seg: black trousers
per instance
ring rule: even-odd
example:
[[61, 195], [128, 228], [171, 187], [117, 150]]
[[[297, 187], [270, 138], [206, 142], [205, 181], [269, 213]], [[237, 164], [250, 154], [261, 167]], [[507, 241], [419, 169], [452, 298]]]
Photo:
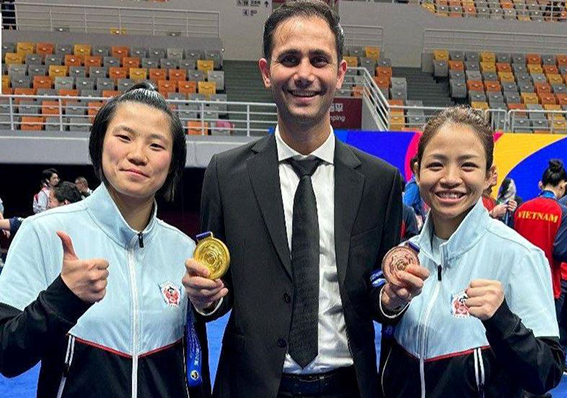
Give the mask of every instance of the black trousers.
[[[337, 371], [329, 372], [329, 374], [321, 375], [321, 380], [331, 378], [331, 383], [322, 383], [322, 385], [331, 386], [331, 388], [324, 388], [317, 392], [312, 391], [313, 380], [303, 381], [301, 376], [291, 376], [295, 383], [289, 383], [289, 377], [284, 375], [282, 381], [278, 394], [278, 398], [355, 398], [360, 397], [354, 366], [348, 368], [342, 368]], [[288, 378], [287, 384], [283, 379]]]

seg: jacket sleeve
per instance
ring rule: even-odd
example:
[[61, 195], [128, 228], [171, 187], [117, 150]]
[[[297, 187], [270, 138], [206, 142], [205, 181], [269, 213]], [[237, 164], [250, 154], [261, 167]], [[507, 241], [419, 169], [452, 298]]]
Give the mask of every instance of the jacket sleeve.
[[[376, 260], [375, 269], [379, 270], [383, 259], [387, 251], [398, 244], [400, 240], [400, 233], [402, 218], [402, 203], [401, 186], [399, 182], [401, 177], [397, 170], [392, 175], [392, 180], [390, 188], [390, 195], [387, 205], [383, 211], [385, 211], [383, 232], [377, 259]], [[377, 283], [373, 283], [369, 281], [371, 288], [371, 300], [373, 309], [374, 319], [379, 322], [391, 323], [392, 317], [388, 316], [381, 310], [380, 301], [380, 295], [383, 284]]]
[[559, 261], [563, 262], [567, 262], [567, 208], [562, 205], [560, 205], [562, 212], [560, 226], [556, 234], [553, 244], [553, 258]]
[[565, 357], [557, 337], [535, 337], [532, 331], [525, 326], [520, 318], [510, 310], [505, 300], [492, 317], [484, 322], [486, 334], [491, 347], [502, 366], [506, 367], [508, 371], [524, 390], [534, 394], [543, 394], [560, 384]]
[[72, 293], [59, 276], [47, 289], [39, 294], [38, 298], [21, 311], [16, 308], [4, 303], [0, 303], [0, 373], [8, 377], [16, 376], [28, 370], [41, 360], [49, 346], [49, 341], [53, 341], [64, 337], [90, 305], [85, 303]]
[[[226, 243], [222, 202], [219, 183], [218, 172], [218, 163], [216, 154], [211, 160], [205, 172], [202, 191], [201, 202], [200, 219], [201, 231], [209, 231], [213, 232], [214, 236]], [[232, 291], [231, 271], [230, 268], [222, 279], [225, 286], [228, 290], [228, 294], [223, 298], [215, 310], [205, 315], [195, 311], [197, 318], [206, 322], [217, 319], [227, 313], [232, 307], [233, 298]]]
[[511, 257], [512, 262], [506, 271], [507, 279], [503, 284], [505, 301], [490, 319], [483, 322], [486, 329], [486, 336], [499, 362], [508, 369], [509, 373], [520, 386], [531, 393], [542, 394], [556, 386], [561, 380], [564, 358], [558, 339], [559, 333], [556, 317], [549, 266], [542, 250], [532, 247], [528, 253], [517, 258]]

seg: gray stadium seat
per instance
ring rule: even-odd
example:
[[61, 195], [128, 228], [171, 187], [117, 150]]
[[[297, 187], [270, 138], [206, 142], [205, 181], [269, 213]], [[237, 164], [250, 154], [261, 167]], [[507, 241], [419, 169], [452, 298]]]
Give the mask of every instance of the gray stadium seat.
[[106, 56], [104, 57], [103, 58], [103, 66], [106, 67], [120, 67], [120, 60], [118, 57]]
[[59, 55], [46, 55], [44, 61], [46, 66], [48, 67], [51, 65], [62, 65], [63, 63], [63, 57]]
[[505, 100], [507, 104], [518, 104], [522, 103], [520, 95], [517, 93], [511, 92], [507, 92], [505, 93], [504, 94]]
[[496, 59], [498, 63], [511, 63], [511, 57], [509, 53], [496, 53]]
[[217, 91], [224, 91], [225, 87], [224, 78], [224, 72], [222, 71], [208, 71], [208, 75], [207, 80], [210, 82], [215, 82]]
[[448, 65], [447, 61], [443, 60], [434, 60], [433, 62], [434, 72], [434, 76], [437, 77], [447, 77], [448, 75]]
[[484, 92], [482, 91], [469, 91], [468, 95], [469, 97], [469, 101], [472, 102], [486, 102], [486, 96]]
[[35, 76], [46, 76], [47, 74], [47, 66], [45, 65], [29, 65], [28, 70], [28, 75], [33, 78]]
[[144, 58], [141, 60], [141, 64], [142, 68], [159, 68], [159, 59], [151, 58]]
[[469, 61], [465, 61], [465, 70], [468, 71], [480, 71], [480, 66], [479, 61], [473, 60]]
[[57, 90], [65, 89], [66, 90], [70, 90], [74, 89], [74, 85], [75, 79], [72, 77], [56, 77], [54, 80], [54, 88]]
[[86, 117], [70, 117], [69, 120], [69, 130], [72, 131], [89, 132], [90, 130], [90, 126], [89, 119]]
[[108, 75], [108, 67], [90, 67], [89, 72], [89, 77], [97, 79], [98, 78], [106, 78]]
[[69, 44], [56, 44], [55, 47], [55, 55], [60, 55], [64, 58], [65, 55], [69, 55], [73, 54], [73, 45]]
[[117, 84], [117, 90], [122, 92], [126, 91], [132, 87], [135, 83], [135, 81], [131, 79], [127, 79], [125, 78], [123, 79], [118, 79]]
[[95, 79], [90, 77], [77, 77], [75, 81], [76, 88], [79, 90], [90, 90], [94, 89], [95, 85]]
[[31, 88], [32, 86], [31, 76], [19, 76], [11, 79], [11, 84], [12, 88]]
[[465, 82], [466, 80], [465, 74], [463, 71], [459, 70], [449, 70], [449, 77], [451, 81], [460, 81]]
[[196, 60], [203, 59], [204, 53], [202, 50], [196, 49], [186, 49], [185, 52], [185, 59], [189, 59]]
[[480, 71], [468, 70], [467, 69], [465, 73], [466, 75], [466, 80], [481, 81], [482, 81], [482, 75]]
[[515, 53], [511, 55], [513, 64], [521, 64], [525, 65], [526, 63], [526, 61], [525, 54], [521, 54]]
[[86, 67], [82, 66], [71, 66], [69, 69], [69, 76], [72, 76], [76, 78], [81, 77], [86, 77]]
[[97, 55], [103, 57], [109, 56], [110, 52], [110, 48], [109, 46], [99, 45], [94, 45], [92, 48], [92, 53], [93, 55]]
[[165, 69], [176, 69], [179, 67], [179, 63], [177, 59], [161, 58], [160, 61], [160, 68]]
[[450, 94], [452, 98], [467, 98], [467, 87], [464, 81], [459, 81], [451, 80], [450, 83]]
[[107, 90], [115, 90], [116, 88], [114, 80], [110, 78], [97, 78], [96, 81], [96, 85], [97, 89], [102, 91]]
[[449, 52], [449, 56], [450, 60], [455, 61], [463, 61], [463, 63], [465, 59], [465, 55], [463, 51], [454, 50], [450, 50]]
[[183, 60], [179, 60], [179, 68], [182, 69], [186, 69], [188, 72], [196, 69], [196, 60], [192, 59], [181, 59]]
[[42, 56], [38, 54], [27, 54], [25, 57], [25, 63], [28, 65], [41, 65], [43, 62]]
[[509, 82], [502, 82], [501, 84], [502, 90], [504, 93], [507, 92], [518, 92], [518, 88], [516, 84], [517, 83]]
[[179, 60], [183, 59], [184, 55], [184, 50], [181, 48], [167, 48], [166, 53], [168, 59], [175, 59]]
[[541, 56], [542, 64], [545, 65], [555, 65], [556, 63], [556, 59], [554, 55], [546, 54]]
[[162, 48], [149, 48], [148, 51], [148, 58], [160, 59], [166, 57], [166, 49]]
[[567, 88], [565, 84], [553, 84], [552, 87], [553, 93], [557, 94], [558, 93], [567, 93]]
[[130, 51], [131, 57], [137, 57], [141, 59], [147, 57], [147, 49], [142, 47], [132, 47]]

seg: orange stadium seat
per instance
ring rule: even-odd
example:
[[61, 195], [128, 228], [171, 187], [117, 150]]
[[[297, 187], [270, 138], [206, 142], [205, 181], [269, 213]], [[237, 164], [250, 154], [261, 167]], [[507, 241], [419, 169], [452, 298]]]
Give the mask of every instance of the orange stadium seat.
[[567, 105], [567, 93], [557, 93], [556, 96], [559, 105]]
[[103, 90], [102, 93], [102, 97], [109, 98], [111, 98], [119, 95], [123, 93], [121, 91], [113, 90]]
[[[509, 110], [524, 110], [527, 108], [525, 104], [521, 103], [522, 104], [515, 104], [511, 103], [507, 105]], [[523, 112], [518, 112], [517, 115], [521, 116], [525, 116], [527, 114]]]
[[80, 56], [68, 54], [65, 57], [64, 61], [64, 65], [68, 67], [75, 66], [82, 66], [83, 62], [82, 61], [82, 57]]
[[216, 94], [216, 82], [207, 82], [202, 81], [198, 82], [198, 93], [206, 96], [207, 100], [210, 99], [210, 96]]
[[43, 130], [44, 125], [45, 121], [43, 117], [23, 116], [21, 120], [21, 130], [28, 131], [34, 131]]
[[85, 56], [84, 59], [84, 66], [88, 68], [93, 67], [101, 67], [102, 65], [102, 57], [99, 55], [94, 55], [90, 56]]
[[386, 66], [380, 66], [376, 68], [376, 76], [381, 77], [387, 77], [389, 81], [390, 80], [392, 76], [392, 67]]
[[60, 112], [59, 101], [48, 100], [44, 100], [42, 103], [41, 111], [42, 115], [56, 116], [60, 114]]
[[104, 102], [100, 102], [96, 101], [98, 102], [89, 102], [88, 105], [88, 110], [87, 112], [91, 123], [98, 112], [100, 108], [104, 105]]
[[167, 70], [165, 69], [150, 68], [149, 73], [149, 79], [157, 83], [161, 80], [166, 80], [167, 78]]
[[480, 110], [485, 110], [489, 109], [489, 106], [487, 102], [481, 101], [473, 101], [472, 103], [471, 101], [471, 106], [473, 109]]
[[468, 90], [473, 91], [484, 91], [484, 86], [482, 81], [469, 80], [468, 82], [467, 80], [467, 86]]
[[129, 71], [129, 78], [135, 80], [146, 80], [147, 78], [147, 69], [145, 68], [130, 68]]
[[535, 83], [534, 86], [536, 93], [540, 94], [541, 93], [551, 93], [552, 91], [551, 85], [548, 83]]
[[476, 9], [474, 5], [468, 5], [464, 7], [464, 15], [468, 17], [476, 16]]
[[197, 69], [200, 70], [207, 72], [210, 71], [214, 70], [214, 61], [212, 60], [197, 60]]
[[73, 54], [77, 56], [85, 57], [86, 56], [90, 56], [92, 51], [92, 46], [88, 44], [75, 44], [73, 48]]
[[380, 57], [380, 48], [375, 46], [366, 46], [365, 49], [365, 54], [367, 58], [372, 58], [370, 59], [378, 60]]
[[[15, 88], [13, 94], [16, 95], [27, 95], [31, 96], [36, 95], [36, 90], [32, 88]], [[14, 100], [16, 104], [18, 104], [23, 100], [27, 100], [24, 98], [17, 98]]]
[[177, 85], [175, 81], [159, 80], [158, 83], [158, 91], [164, 96], [171, 92], [176, 92], [177, 90]]
[[35, 53], [35, 44], [31, 42], [19, 42], [17, 43], [16, 52], [17, 54], [21, 54], [25, 56], [26, 55]]
[[526, 63], [529, 65], [541, 65], [541, 55], [537, 54], [526, 54]]
[[558, 67], [559, 66], [563, 66], [567, 65], [567, 55], [563, 54], [558, 54], [557, 56], [556, 54], [556, 59]]
[[501, 86], [499, 82], [497, 81], [485, 81], [484, 83], [486, 92], [501, 92]]
[[187, 70], [185, 69], [170, 69], [168, 70], [169, 80], [172, 81], [186, 81], [187, 79]]
[[343, 57], [346, 62], [348, 67], [358, 67], [358, 57], [352, 56], [346, 56], [344, 57]]
[[60, 77], [64, 77], [68, 75], [68, 68], [67, 66], [57, 65], [50, 65], [48, 74], [51, 78]]
[[384, 89], [387, 91], [390, 87], [390, 77], [388, 76], [374, 76], [373, 79], [379, 88]]
[[122, 59], [122, 63], [123, 67], [128, 68], [139, 68], [140, 66], [140, 58], [138, 57], [125, 57]]
[[54, 50], [54, 45], [53, 43], [45, 42], [40, 42], [42, 43], [37, 43], [36, 49], [36, 53], [42, 55], [49, 55], [53, 54]]
[[112, 46], [111, 49], [111, 56], [114, 57], [118, 58], [122, 60], [124, 57], [128, 57], [129, 53], [130, 50], [128, 46]]
[[4, 57], [6, 65], [15, 64], [23, 64], [24, 62], [24, 56], [23, 54], [11, 53], [6, 53], [5, 58]]
[[[553, 104], [546, 104], [544, 105], [543, 106], [544, 110], [561, 111], [562, 111], [561, 105]], [[561, 115], [556, 115], [559, 116], [563, 116]]]
[[559, 72], [559, 71], [556, 65], [543, 65], [542, 67], [544, 71], [545, 74], [558, 74]]
[[195, 81], [179, 81], [178, 84], [178, 89], [179, 93], [183, 93], [188, 94], [197, 92], [197, 82]]
[[510, 64], [508, 63], [496, 63], [496, 67], [498, 72], [512, 72], [512, 68]]
[[553, 105], [557, 103], [557, 101], [555, 95], [551, 93], [538, 93], [537, 95], [541, 104], [544, 105], [553, 104]]
[[128, 73], [128, 69], [124, 67], [110, 67], [109, 70], [109, 78], [115, 79], [114, 80], [127, 78]]
[[53, 85], [53, 82], [51, 77], [47, 76], [41, 76], [37, 75], [39, 76], [34, 76], [33, 81], [33, 88], [38, 89], [42, 88], [45, 89], [51, 89]]
[[194, 121], [188, 121], [187, 124], [187, 134], [190, 135], [208, 135], [208, 126], [209, 128], [208, 122]]
[[5, 94], [6, 94], [6, 90], [10, 88], [10, 76], [7, 75], [3, 75], [2, 78], [2, 93]]
[[461, 70], [461, 71], [465, 69], [463, 61], [459, 61], [461, 60], [457, 61], [449, 61], [449, 69], [452, 70]]

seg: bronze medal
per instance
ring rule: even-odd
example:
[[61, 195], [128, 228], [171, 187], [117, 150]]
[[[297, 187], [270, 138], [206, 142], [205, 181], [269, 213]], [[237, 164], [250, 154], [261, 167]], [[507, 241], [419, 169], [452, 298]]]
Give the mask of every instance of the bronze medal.
[[403, 285], [398, 276], [400, 271], [404, 271], [409, 265], [418, 265], [420, 264], [417, 253], [409, 247], [405, 246], [399, 246], [391, 249], [386, 253], [382, 262], [382, 269], [385, 279], [394, 285], [399, 286]]
[[230, 262], [230, 254], [226, 245], [220, 240], [214, 237], [211, 231], [197, 236], [198, 243], [195, 249], [194, 255], [194, 259], [208, 268], [210, 272], [209, 279], [217, 279], [222, 277], [227, 272]]

